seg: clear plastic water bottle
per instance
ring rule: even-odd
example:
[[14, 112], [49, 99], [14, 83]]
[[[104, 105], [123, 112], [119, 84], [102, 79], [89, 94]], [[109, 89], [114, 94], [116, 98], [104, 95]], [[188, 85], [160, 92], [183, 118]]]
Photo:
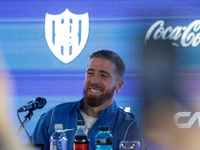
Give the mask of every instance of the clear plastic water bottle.
[[67, 150], [67, 139], [65, 133], [63, 131], [63, 125], [61, 124], [55, 124], [54, 128], [55, 130], [53, 134], [51, 135], [50, 140], [50, 150]]
[[95, 139], [96, 143], [96, 150], [113, 150], [112, 143], [113, 136], [112, 135], [110, 131], [109, 132], [109, 127], [105, 126], [100, 126], [99, 128], [99, 132], [96, 136], [95, 138], [97, 139]]
[[89, 141], [85, 127], [85, 124], [83, 120], [79, 120], [77, 123], [78, 125], [76, 133], [74, 140], [74, 150], [89, 150]]

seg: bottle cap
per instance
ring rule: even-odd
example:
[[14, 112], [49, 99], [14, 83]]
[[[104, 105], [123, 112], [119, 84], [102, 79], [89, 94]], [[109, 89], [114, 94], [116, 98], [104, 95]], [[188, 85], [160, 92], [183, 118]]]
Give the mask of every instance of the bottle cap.
[[107, 126], [99, 126], [99, 130], [104, 131], [108, 131], [109, 129], [109, 127]]
[[83, 120], [78, 120], [77, 123], [79, 125], [84, 125], [85, 124]]
[[55, 124], [54, 127], [54, 129], [63, 129], [63, 125], [61, 124]]

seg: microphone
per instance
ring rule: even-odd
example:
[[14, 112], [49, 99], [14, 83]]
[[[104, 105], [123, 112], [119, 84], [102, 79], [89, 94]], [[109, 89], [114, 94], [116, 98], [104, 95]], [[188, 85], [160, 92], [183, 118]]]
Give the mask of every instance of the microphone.
[[16, 111], [21, 112], [23, 112], [29, 110], [30, 111], [34, 111], [34, 110], [43, 108], [46, 104], [47, 102], [45, 98], [37, 97], [36, 99], [27, 103], [28, 104], [23, 106]]

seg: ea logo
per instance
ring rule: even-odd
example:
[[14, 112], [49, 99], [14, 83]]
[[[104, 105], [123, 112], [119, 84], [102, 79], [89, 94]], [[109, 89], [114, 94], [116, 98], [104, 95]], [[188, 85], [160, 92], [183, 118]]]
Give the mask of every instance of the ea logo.
[[51, 15], [47, 13], [45, 19], [45, 35], [47, 43], [50, 49], [55, 56], [64, 63], [68, 63], [70, 62], [78, 56], [83, 49], [87, 41], [88, 36], [89, 32], [89, 17], [88, 13], [78, 15], [71, 13], [67, 8], [64, 12], [58, 15]]

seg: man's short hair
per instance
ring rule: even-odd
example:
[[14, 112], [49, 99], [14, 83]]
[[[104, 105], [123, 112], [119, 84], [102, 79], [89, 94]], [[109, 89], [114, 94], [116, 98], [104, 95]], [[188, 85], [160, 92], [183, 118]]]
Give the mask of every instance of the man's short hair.
[[112, 51], [108, 50], [100, 50], [96, 52], [95, 52], [90, 55], [90, 60], [95, 57], [98, 58], [104, 58], [109, 60], [114, 63], [114, 65], [116, 66], [116, 70], [117, 76], [120, 78], [118, 79], [122, 79], [124, 75], [125, 69], [125, 65], [123, 61], [120, 57], [119, 55]]

